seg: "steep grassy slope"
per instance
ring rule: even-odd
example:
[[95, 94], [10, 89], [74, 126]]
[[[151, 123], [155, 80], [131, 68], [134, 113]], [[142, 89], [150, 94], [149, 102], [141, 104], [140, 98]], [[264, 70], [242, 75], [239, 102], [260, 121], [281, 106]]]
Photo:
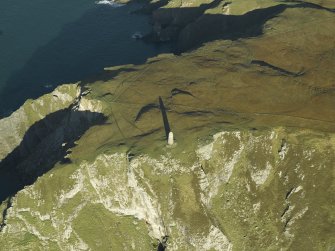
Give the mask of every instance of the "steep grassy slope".
[[[194, 49], [179, 55], [165, 54], [151, 59], [144, 65], [130, 65], [108, 68], [100, 78], [61, 88], [71, 88], [71, 100], [42, 114], [40, 108], [21, 116], [19, 111], [0, 123], [2, 142], [0, 149], [4, 159], [16, 148], [34, 123], [44, 122], [46, 115], [66, 108], [70, 118], [78, 111], [84, 112], [83, 120], [74, 119], [75, 123], [64, 123], [74, 129], [84, 121], [92, 121], [91, 113], [100, 113], [105, 120], [88, 125], [78, 137], [65, 142], [62, 133], [53, 133], [52, 140], [66, 146], [58, 162], [35, 182], [1, 204], [0, 246], [10, 250], [162, 250], [215, 250], [332, 250], [335, 246], [335, 202], [333, 196], [335, 189], [334, 174], [335, 153], [335, 97], [334, 72], [335, 38], [333, 2], [328, 1], [300, 2], [254, 1], [233, 1], [229, 3], [189, 2], [172, 1], [152, 15], [158, 41], [164, 31], [167, 39], [174, 39], [179, 48]], [[164, 101], [170, 126], [176, 137], [176, 145], [167, 146], [158, 97]], [[41, 104], [58, 104], [51, 94], [25, 104], [21, 110]], [[29, 170], [34, 162], [14, 163], [14, 168]], [[14, 143], [12, 139], [18, 130], [21, 121], [32, 121], [23, 128]], [[35, 148], [40, 149], [48, 143], [48, 136], [44, 135]], [[163, 10], [183, 6], [182, 10]], [[50, 155], [41, 155], [42, 163]], [[205, 3], [200, 9], [191, 9]]]
[[168, 148], [162, 149], [160, 157], [154, 159], [145, 154], [129, 161], [129, 155], [121, 152], [100, 154], [92, 161], [79, 161], [75, 164], [59, 165], [51, 172], [38, 179], [36, 183], [20, 192], [12, 199], [12, 206], [6, 212], [5, 225], [2, 229], [0, 243], [3, 248], [13, 250], [31, 249], [38, 250], [52, 249], [71, 250], [156, 250], [159, 241], [165, 243], [166, 237], [168, 250], [277, 250], [281, 249], [298, 250], [329, 250], [335, 243], [333, 228], [335, 215], [334, 187], [335, 135], [305, 130], [286, 130], [281, 127], [270, 130], [251, 131], [243, 130], [225, 131], [214, 135], [212, 142], [196, 149], [197, 159], [186, 164], [172, 156], [173, 149]]

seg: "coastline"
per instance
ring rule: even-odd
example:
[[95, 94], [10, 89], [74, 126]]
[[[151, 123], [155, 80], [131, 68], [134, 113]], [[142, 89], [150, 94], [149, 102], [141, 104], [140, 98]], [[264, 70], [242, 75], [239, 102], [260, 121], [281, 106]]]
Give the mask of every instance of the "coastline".
[[[105, 67], [102, 74], [76, 84], [63, 85], [35, 100], [29, 100], [8, 118], [0, 119], [0, 172], [5, 166], [29, 181], [0, 205], [0, 245], [10, 250], [18, 244], [27, 249], [51, 248], [83, 250], [241, 250], [252, 247], [256, 250], [268, 249], [309, 250], [330, 250], [335, 242], [333, 227], [334, 209], [335, 91], [332, 81], [335, 74], [328, 69], [335, 67], [332, 56], [335, 33], [333, 26], [334, 14], [330, 5], [323, 8], [301, 3], [277, 4], [267, 0], [260, 6], [251, 4], [240, 6], [234, 1], [227, 5], [192, 2], [183, 7], [174, 1], [152, 13], [153, 31], [157, 41], [179, 43], [182, 49], [179, 54], [161, 53], [138, 64], [128, 64]], [[174, 142], [167, 139], [166, 122], [174, 136]], [[322, 28], [316, 20], [322, 20]]]

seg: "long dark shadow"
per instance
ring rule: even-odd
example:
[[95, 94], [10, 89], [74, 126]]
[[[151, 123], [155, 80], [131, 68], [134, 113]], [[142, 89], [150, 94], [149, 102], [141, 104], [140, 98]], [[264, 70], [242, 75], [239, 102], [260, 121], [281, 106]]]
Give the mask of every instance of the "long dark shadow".
[[170, 127], [166, 111], [166, 109], [164, 105], [163, 101], [161, 97], [159, 97], [159, 102], [160, 108], [162, 115], [163, 122], [166, 135], [166, 137], [167, 139], [170, 131]]
[[0, 202], [4, 200], [8, 197], [15, 194], [25, 186], [34, 183], [37, 178], [47, 172], [54, 167], [57, 162], [64, 163], [68, 163], [72, 161], [66, 157], [71, 148], [75, 146], [75, 141], [79, 139], [91, 126], [104, 123], [105, 118], [102, 114], [88, 111], [77, 111], [70, 109], [61, 110], [47, 116], [30, 127], [25, 134], [21, 143], [9, 154], [0, 163]]
[[[132, 10], [130, 6], [112, 9], [103, 7], [98, 7], [88, 12], [75, 22], [66, 26], [55, 39], [35, 52], [22, 69], [12, 75], [0, 97], [0, 110], [16, 109], [28, 98], [35, 98], [46, 92], [45, 86], [55, 86], [61, 83], [78, 81], [91, 77], [90, 82], [95, 81], [93, 76], [103, 72], [103, 67], [110, 66], [144, 63], [149, 58], [164, 52], [169, 52], [173, 50], [177, 54], [199, 47], [204, 43], [219, 39], [236, 40], [242, 38], [255, 37], [263, 35], [263, 28], [265, 23], [289, 8], [313, 8], [334, 13], [334, 9], [327, 9], [314, 4], [310, 4], [300, 1], [290, 4], [281, 4], [261, 9], [257, 9], [241, 15], [208, 14], [204, 12], [210, 8], [217, 7], [222, 1], [216, 0], [209, 4], [203, 4], [198, 7], [180, 8], [160, 8], [152, 10], [167, 2], [163, 0], [142, 10], [142, 12], [152, 12], [152, 20], [153, 28], [148, 24], [149, 20], [146, 15], [129, 14]], [[140, 29], [149, 33], [144, 40], [135, 40], [131, 38], [132, 33]], [[107, 73], [98, 77], [107, 80], [115, 75]]]
[[325, 8], [315, 4], [309, 4], [302, 1], [294, 1], [290, 4], [280, 4], [266, 8], [253, 10], [242, 15], [206, 14], [205, 11], [209, 8], [215, 7], [222, 1], [218, 0], [208, 4], [204, 4], [196, 8], [162, 8], [153, 12], [153, 20], [155, 28], [151, 34], [145, 38], [150, 41], [163, 42], [169, 41], [175, 43], [175, 52], [178, 54], [191, 49], [195, 49], [204, 43], [219, 39], [236, 40], [242, 38], [255, 37], [263, 35], [263, 28], [265, 23], [289, 8], [308, 8], [328, 11], [334, 13], [334, 9]]

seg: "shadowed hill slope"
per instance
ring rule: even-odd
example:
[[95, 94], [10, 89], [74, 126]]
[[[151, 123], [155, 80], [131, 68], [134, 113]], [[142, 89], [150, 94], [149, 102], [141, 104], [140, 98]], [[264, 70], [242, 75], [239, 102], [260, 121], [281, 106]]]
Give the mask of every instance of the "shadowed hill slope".
[[57, 162], [65, 163], [71, 161], [65, 157], [69, 149], [75, 146], [75, 141], [79, 139], [85, 132], [89, 128], [97, 124], [103, 123], [104, 118], [103, 114], [86, 111], [75, 111], [70, 108], [66, 110], [61, 110], [46, 116], [46, 117], [32, 125], [25, 134], [20, 144], [0, 162], [0, 201], [14, 194], [26, 186], [34, 183], [38, 177], [52, 169]]
[[[2, 221], [0, 244], [7, 249], [24, 248], [31, 250], [41, 249], [110, 250], [227, 250], [332, 250], [335, 245], [334, 218], [335, 104], [334, 65], [335, 45], [334, 12], [313, 7], [271, 7], [272, 1], [265, 1], [270, 5], [260, 10], [233, 15], [230, 20], [247, 22], [243, 17], [250, 15], [260, 22], [252, 31], [258, 31], [254, 36], [216, 37], [201, 41], [203, 46], [195, 45], [194, 50], [177, 55], [163, 54], [149, 60], [143, 65], [128, 65], [107, 68], [105, 73], [95, 79], [81, 83], [85, 88], [85, 95], [80, 102], [88, 108], [106, 116], [106, 123], [91, 127], [76, 141], [76, 145], [68, 150], [65, 163], [58, 163], [47, 173], [0, 205]], [[165, 130], [160, 105], [163, 101], [170, 128], [176, 138], [176, 144], [167, 147]], [[209, 16], [204, 27], [216, 27], [217, 14], [204, 13], [203, 17]], [[200, 35], [195, 26], [191, 29], [186, 29], [192, 37]], [[260, 17], [254, 13], [268, 13], [268, 18]]]

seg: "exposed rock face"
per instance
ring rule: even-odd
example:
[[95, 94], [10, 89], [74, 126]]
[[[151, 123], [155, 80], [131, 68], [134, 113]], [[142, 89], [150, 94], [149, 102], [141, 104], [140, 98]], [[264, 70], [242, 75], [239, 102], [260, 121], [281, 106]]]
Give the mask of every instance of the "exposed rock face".
[[[21, 187], [0, 204], [0, 246], [7, 250], [263, 250], [331, 250], [335, 247], [334, 214], [335, 113], [334, 60], [334, 3], [329, 1], [292, 2], [262, 1], [237, 1], [221, 2], [171, 1], [153, 14], [156, 20], [155, 31], [160, 33], [157, 39], [175, 39], [182, 46], [196, 50], [178, 55], [167, 54], [151, 59], [144, 65], [131, 65], [109, 68], [101, 78], [84, 86], [91, 91], [84, 92], [76, 85], [63, 86], [35, 101], [27, 101], [23, 107], [8, 118], [0, 120], [0, 171], [9, 166], [23, 177], [30, 177], [26, 187]], [[169, 126], [175, 137], [174, 145], [167, 147], [158, 98], [164, 100]], [[232, 36], [231, 27], [242, 28]]]
[[26, 101], [24, 105], [10, 116], [1, 120], [0, 127], [0, 161], [4, 158], [19, 145], [28, 129], [35, 123], [44, 118], [48, 115], [57, 111], [67, 109], [79, 100], [80, 94], [80, 88], [76, 85], [63, 85], [54, 90], [52, 93], [44, 95], [44, 96], [34, 101], [30, 100]]
[[[334, 175], [329, 175], [334, 167], [335, 156], [334, 151], [334, 135], [324, 135], [309, 131], [289, 131], [277, 128], [273, 130], [252, 133], [240, 132], [227, 132], [216, 134], [214, 142], [210, 145], [200, 149], [200, 156], [203, 161], [203, 202], [208, 206], [208, 210], [225, 230], [234, 245], [234, 250], [242, 250], [246, 247], [254, 247], [254, 250], [277, 249], [298, 250], [328, 250], [334, 243], [334, 239], [328, 231], [328, 226], [334, 224], [329, 221], [320, 228], [320, 222], [325, 222], [334, 216], [333, 212], [335, 204], [331, 194], [334, 188]], [[309, 241], [311, 236], [321, 239], [325, 238], [329, 240], [328, 244], [319, 242]], [[326, 206], [320, 208], [321, 204]]]
[[[2, 156], [0, 163], [0, 183], [16, 183], [16, 186], [10, 190], [16, 190], [20, 189], [25, 185], [33, 183], [37, 177], [51, 169], [57, 161], [70, 161], [65, 157], [69, 149], [75, 145], [75, 142], [87, 129], [95, 124], [102, 122], [104, 118], [102, 104], [98, 101], [93, 101], [81, 96], [81, 92], [79, 86], [75, 85], [65, 85], [58, 88], [53, 92], [33, 101], [27, 101], [18, 111], [14, 112], [11, 116], [0, 121], [0, 127], [2, 132], [8, 132], [0, 134], [2, 139], [0, 147]], [[4, 181], [9, 177], [14, 176], [21, 181]], [[0, 190], [8, 190], [0, 184]], [[1, 191], [0, 196], [1, 201], [4, 199]], [[8, 195], [12, 193], [17, 191], [8, 191]]]
[[[5, 225], [1, 232], [0, 242], [2, 247], [13, 250], [19, 242], [21, 248], [31, 249], [96, 250], [152, 250], [158, 240], [162, 241], [164, 236], [168, 236], [168, 250], [240, 250], [250, 246], [254, 249], [328, 250], [335, 241], [333, 232], [329, 231], [334, 215], [334, 179], [333, 170], [335, 143], [335, 136], [331, 134], [322, 134], [311, 131], [286, 130], [281, 127], [272, 130], [258, 131], [227, 131], [216, 134], [213, 141], [208, 145], [202, 146], [196, 150], [199, 159], [187, 166], [167, 154], [155, 159], [145, 155], [137, 157], [129, 161], [125, 153], [101, 154], [93, 160], [62, 166], [38, 179], [36, 183], [20, 192], [12, 199], [12, 207], [6, 211]], [[284, 138], [285, 146], [281, 145]]]

